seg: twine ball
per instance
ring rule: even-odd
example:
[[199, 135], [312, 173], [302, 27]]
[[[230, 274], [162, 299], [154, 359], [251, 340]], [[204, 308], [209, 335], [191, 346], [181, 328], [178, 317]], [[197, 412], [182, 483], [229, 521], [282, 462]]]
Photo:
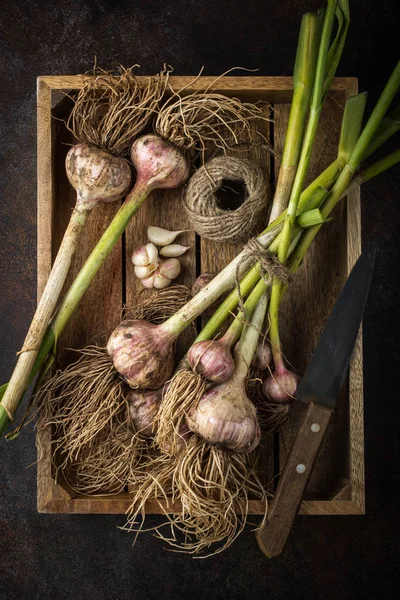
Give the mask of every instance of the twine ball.
[[[269, 187], [262, 171], [258, 166], [249, 160], [234, 157], [220, 156], [213, 159], [198, 169], [191, 178], [187, 187], [184, 198], [184, 206], [192, 227], [197, 233], [206, 238], [219, 242], [241, 243], [247, 241], [255, 234], [262, 230], [266, 221], [266, 210], [269, 198]], [[221, 186], [223, 180], [243, 182], [246, 191], [245, 200], [241, 206], [234, 210], [224, 210], [219, 207], [218, 199], [215, 193]]]

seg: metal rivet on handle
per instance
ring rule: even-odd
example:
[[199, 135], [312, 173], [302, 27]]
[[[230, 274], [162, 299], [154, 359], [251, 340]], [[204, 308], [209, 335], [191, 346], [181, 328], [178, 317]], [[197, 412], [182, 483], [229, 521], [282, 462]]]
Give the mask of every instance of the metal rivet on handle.
[[311, 426], [311, 431], [315, 433], [319, 432], [320, 430], [320, 425], [317, 423], [313, 423]]
[[305, 472], [306, 470], [306, 468], [304, 464], [298, 464], [296, 467], [296, 471], [301, 474]]

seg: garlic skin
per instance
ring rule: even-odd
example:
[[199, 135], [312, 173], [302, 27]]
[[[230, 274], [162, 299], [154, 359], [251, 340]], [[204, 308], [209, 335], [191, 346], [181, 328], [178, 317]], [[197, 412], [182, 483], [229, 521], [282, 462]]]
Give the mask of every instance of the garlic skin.
[[101, 150], [94, 146], [82, 143], [74, 146], [70, 149], [66, 157], [65, 164], [67, 178], [76, 191], [78, 203], [89, 209], [93, 208], [96, 204], [112, 202], [121, 199], [129, 189], [131, 182], [131, 170], [126, 160], [113, 156], [107, 152]]
[[186, 247], [182, 245], [178, 244], [171, 244], [161, 248], [160, 253], [162, 256], [170, 258], [171, 257], [178, 257], [184, 254], [190, 247]]
[[161, 275], [171, 280], [176, 278], [180, 274], [181, 268], [180, 261], [176, 258], [171, 258], [161, 262], [159, 267], [159, 271]]
[[214, 386], [205, 392], [197, 405], [190, 410], [186, 420], [188, 425], [191, 430], [211, 444], [216, 444], [233, 451], [240, 453], [248, 453], [255, 449], [261, 439], [261, 433], [257, 418], [255, 407], [247, 397], [243, 379], [235, 374], [225, 383]]
[[166, 189], [179, 187], [186, 181], [189, 175], [189, 164], [185, 157], [179, 149], [166, 142], [156, 135], [152, 134], [148, 134], [140, 137], [133, 143], [131, 153], [131, 159], [137, 173], [136, 186], [138, 187], [142, 186], [147, 191], [154, 189]]
[[295, 400], [295, 396], [300, 378], [294, 373], [284, 368], [280, 368], [279, 370], [275, 369], [275, 372], [268, 378], [264, 381], [262, 389], [263, 394], [272, 404], [287, 404], [291, 403]]
[[149, 243], [136, 249], [133, 253], [131, 258], [133, 265], [138, 266], [146, 266], [150, 264], [154, 264], [158, 265], [158, 251], [155, 245], [151, 243]]
[[149, 226], [147, 230], [147, 235], [149, 240], [155, 245], [164, 247], [172, 244], [176, 237], [187, 230], [172, 231], [159, 227], [153, 226]]
[[129, 416], [132, 421], [137, 432], [146, 437], [151, 437], [155, 434], [154, 423], [162, 398], [162, 388], [154, 390], [131, 390], [127, 396], [128, 406], [128, 412]]
[[234, 369], [234, 361], [230, 349], [226, 345], [219, 341], [215, 341], [205, 340], [192, 345], [187, 354], [187, 359], [192, 368], [210, 382], [217, 383], [221, 383], [227, 381], [233, 373]]
[[126, 324], [122, 324], [113, 331], [107, 343], [107, 351], [116, 369], [131, 388], [155, 389], [160, 388], [168, 379], [172, 373], [174, 362], [174, 353], [173, 348], [176, 337], [163, 329], [163, 325], [155, 325], [144, 320], [136, 320]]

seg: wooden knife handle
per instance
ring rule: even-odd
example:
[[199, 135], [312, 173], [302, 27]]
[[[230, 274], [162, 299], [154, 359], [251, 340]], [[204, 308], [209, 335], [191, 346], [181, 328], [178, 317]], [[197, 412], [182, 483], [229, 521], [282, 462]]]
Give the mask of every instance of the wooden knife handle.
[[266, 556], [270, 558], [279, 555], [284, 547], [295, 517], [297, 513], [325, 432], [333, 411], [311, 401], [303, 414], [293, 446], [288, 456], [269, 510], [267, 521], [264, 527], [256, 532], [256, 538], [259, 546]]

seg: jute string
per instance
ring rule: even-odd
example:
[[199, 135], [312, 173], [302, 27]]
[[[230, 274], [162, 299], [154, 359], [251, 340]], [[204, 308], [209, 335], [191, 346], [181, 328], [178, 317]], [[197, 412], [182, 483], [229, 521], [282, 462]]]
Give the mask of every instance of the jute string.
[[277, 279], [282, 283], [288, 283], [290, 275], [288, 269], [278, 260], [276, 256], [272, 254], [259, 243], [256, 238], [253, 238], [248, 241], [244, 248], [244, 254], [236, 268], [236, 273], [235, 277], [236, 281], [236, 286], [238, 294], [240, 311], [244, 314], [245, 310], [243, 299], [240, 288], [240, 268], [245, 261], [247, 265], [250, 258], [250, 265], [258, 262], [260, 266], [261, 276], [266, 285], [270, 285], [275, 277]]
[[[248, 160], [225, 156], [217, 156], [196, 171], [190, 180], [184, 198], [184, 206], [190, 222], [195, 231], [206, 238], [219, 242], [239, 243], [247, 241], [265, 221], [267, 204], [269, 199], [269, 189], [262, 170], [255, 164]], [[224, 180], [244, 182], [246, 197], [242, 205], [235, 210], [224, 210], [220, 208], [216, 193]]]

